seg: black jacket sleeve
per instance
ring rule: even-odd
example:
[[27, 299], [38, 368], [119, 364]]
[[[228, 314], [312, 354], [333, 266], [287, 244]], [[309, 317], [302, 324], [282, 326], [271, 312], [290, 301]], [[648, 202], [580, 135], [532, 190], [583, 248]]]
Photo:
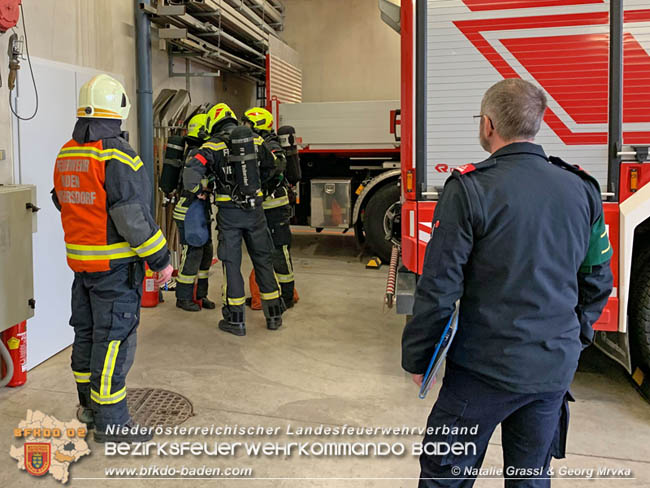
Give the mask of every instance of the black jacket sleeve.
[[423, 374], [428, 366], [436, 344], [440, 339], [445, 326], [454, 309], [455, 303], [462, 296], [464, 279], [463, 267], [468, 262], [473, 246], [473, 228], [471, 206], [465, 187], [459, 177], [452, 176], [447, 182], [435, 210], [432, 228], [432, 235], [426, 250], [423, 272], [418, 282], [416, 290], [413, 317], [406, 325], [402, 337], [402, 367], [407, 371], [414, 374]]
[[274, 171], [273, 176], [277, 178], [282, 178], [287, 168], [287, 161], [284, 150], [280, 144], [276, 137], [270, 137], [265, 139], [265, 143], [275, 159], [274, 164]]
[[599, 187], [590, 185], [588, 192], [592, 209], [592, 225], [587, 255], [577, 275], [578, 287], [578, 303], [576, 307], [576, 313], [581, 326], [580, 338], [584, 348], [592, 343], [594, 334], [593, 325], [600, 317], [612, 291], [613, 283], [613, 276], [610, 265], [610, 261], [612, 254], [612, 248], [607, 233]]
[[170, 255], [165, 237], [154, 219], [150, 206], [152, 191], [152, 184], [146, 172], [142, 161], [125, 141], [120, 141], [113, 150], [112, 158], [106, 162], [105, 186], [107, 197], [108, 212], [119, 234], [129, 243], [131, 247], [142, 259], [146, 260], [153, 271], [159, 271], [165, 268], [170, 262]]
[[224, 142], [217, 139], [213, 139], [203, 144], [199, 150], [194, 152], [193, 156], [189, 158], [185, 165], [183, 172], [183, 188], [186, 193], [185, 196], [197, 195], [207, 187], [207, 179], [210, 174], [216, 175], [217, 173], [219, 164], [224, 157], [224, 150], [228, 149]]
[[186, 162], [183, 171], [183, 190], [191, 194], [196, 195], [202, 190], [201, 186], [201, 182], [206, 176], [208, 169], [208, 165], [211, 165], [212, 161], [212, 151], [206, 148], [201, 148], [197, 153]]
[[268, 147], [274, 159], [274, 167], [271, 174], [264, 181], [263, 187], [265, 192], [268, 194], [272, 194], [278, 188], [285, 184], [285, 173], [287, 166], [287, 160], [283, 149], [276, 141], [267, 142]]
[[55, 188], [53, 188], [50, 193], [51, 194], [51, 198], [53, 203], [59, 212], [61, 211], [61, 206], [57, 196]]
[[610, 265], [610, 261], [608, 259], [605, 263], [598, 265], [592, 266], [589, 272], [578, 272], [579, 302], [576, 308], [576, 312], [580, 323], [581, 329], [580, 338], [584, 348], [592, 343], [594, 334], [593, 325], [600, 317], [604, 308], [607, 303], [612, 290], [613, 276]]

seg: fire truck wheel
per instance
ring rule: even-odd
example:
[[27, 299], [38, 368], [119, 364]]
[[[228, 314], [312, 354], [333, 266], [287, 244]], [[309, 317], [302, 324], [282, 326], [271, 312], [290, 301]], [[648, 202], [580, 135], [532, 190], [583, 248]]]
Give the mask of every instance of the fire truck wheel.
[[641, 259], [640, 266], [634, 268], [633, 275], [635, 278], [630, 290], [630, 323], [631, 335], [630, 340], [633, 353], [633, 358], [637, 364], [644, 367], [648, 371], [650, 371], [650, 261]]
[[392, 243], [386, 239], [386, 235], [385, 218], [390, 210], [400, 199], [400, 188], [393, 182], [391, 182], [378, 189], [370, 199], [365, 209], [364, 226], [368, 244], [374, 253], [381, 258], [383, 262], [388, 263], [390, 259], [392, 247]]
[[636, 272], [640, 271], [641, 269], [645, 267], [646, 263], [650, 262], [650, 247], [643, 249], [634, 251], [632, 267]]

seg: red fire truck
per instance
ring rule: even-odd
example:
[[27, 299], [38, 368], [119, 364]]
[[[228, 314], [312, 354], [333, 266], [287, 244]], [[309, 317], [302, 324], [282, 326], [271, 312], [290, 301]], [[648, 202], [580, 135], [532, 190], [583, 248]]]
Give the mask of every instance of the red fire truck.
[[437, 197], [452, 168], [487, 158], [478, 144], [478, 128], [471, 117], [479, 112], [482, 95], [488, 87], [501, 79], [519, 77], [543, 86], [550, 104], [537, 140], [549, 153], [581, 166], [600, 181], [607, 227], [614, 252], [611, 263], [614, 275], [614, 290], [596, 327], [596, 345], [626, 368], [640, 385], [645, 371], [650, 372], [650, 184], [650, 165], [646, 163], [650, 136], [650, 5], [645, 0], [606, 0], [402, 0], [399, 16], [390, 13], [399, 7], [380, 1], [387, 22], [401, 32], [402, 73], [401, 104], [402, 147], [401, 267], [397, 279], [397, 313], [411, 313], [417, 275], [421, 272]]
[[296, 143], [300, 152], [302, 178], [296, 189], [296, 201], [293, 225], [310, 226], [318, 231], [325, 229], [336, 229], [345, 233], [352, 228], [358, 243], [385, 261], [390, 259], [393, 243], [386, 239], [389, 224], [399, 212], [400, 198], [399, 180], [401, 175], [399, 137], [399, 100], [380, 100], [325, 102], [302, 102], [302, 74], [299, 54], [285, 44], [270, 37], [267, 58], [265, 92], [263, 98], [274, 116], [276, 130], [285, 124], [296, 128]]
[[294, 224], [313, 227], [319, 231], [326, 228], [346, 231], [353, 228], [358, 242], [386, 262], [391, 257], [392, 242], [386, 239], [388, 221], [396, 215], [400, 199], [399, 180], [401, 176], [398, 117], [400, 100], [293, 103], [281, 103], [273, 97], [270, 107], [275, 116], [276, 126], [289, 125], [296, 128], [301, 161], [302, 177], [297, 189]]

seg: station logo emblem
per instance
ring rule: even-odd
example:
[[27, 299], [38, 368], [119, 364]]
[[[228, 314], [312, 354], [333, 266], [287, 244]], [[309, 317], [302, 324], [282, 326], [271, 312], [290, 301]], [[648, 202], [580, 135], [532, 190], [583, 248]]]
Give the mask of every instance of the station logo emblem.
[[51, 443], [24, 443], [24, 458], [25, 468], [27, 472], [34, 476], [42, 476], [48, 472], [51, 464]]
[[25, 419], [20, 421], [17, 427], [13, 429], [14, 445], [10, 446], [9, 454], [16, 462], [16, 466], [19, 470], [24, 471], [35, 477], [51, 476], [62, 484], [66, 484], [70, 478], [69, 472], [71, 465], [77, 462], [83, 457], [90, 455], [91, 451], [85, 439], [88, 432], [87, 426], [78, 420], [60, 421], [55, 417], [36, 410], [28, 410]]

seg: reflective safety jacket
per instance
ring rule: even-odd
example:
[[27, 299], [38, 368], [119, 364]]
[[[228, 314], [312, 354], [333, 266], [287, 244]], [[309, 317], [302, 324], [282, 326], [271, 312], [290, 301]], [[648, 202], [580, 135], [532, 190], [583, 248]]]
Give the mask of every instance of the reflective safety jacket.
[[146, 260], [152, 270], [159, 271], [167, 266], [170, 260], [165, 238], [153, 218], [150, 206], [152, 185], [144, 169], [143, 163], [125, 139], [120, 136], [120, 121], [111, 121], [79, 119], [75, 127], [72, 140], [65, 144], [57, 156], [54, 172], [53, 202], [60, 209], [65, 238], [68, 264], [74, 272], [98, 272], [107, 271], [119, 264], [127, 263], [141, 258]]
[[287, 182], [285, 178], [285, 172], [287, 164], [285, 152], [281, 145], [277, 134], [273, 131], [259, 131], [258, 134], [263, 138], [265, 143], [271, 152], [275, 157], [275, 168], [273, 173], [266, 181], [263, 188], [264, 194], [263, 209], [268, 210], [278, 208], [290, 205], [288, 193]]
[[[233, 189], [227, 182], [227, 176], [224, 172], [229, 158], [229, 149], [224, 137], [218, 135], [224, 133], [229, 134], [237, 126], [233, 123], [228, 122], [222, 127], [218, 127], [213, 131], [213, 135], [186, 164], [183, 173], [184, 196], [191, 200], [199, 193], [206, 190], [205, 184], [210, 176], [214, 176], [216, 189], [215, 201], [218, 206], [225, 207], [237, 207], [232, 198]], [[254, 142], [258, 149], [258, 160], [262, 185], [275, 173], [275, 157], [265, 143], [263, 138], [258, 136]], [[259, 192], [260, 202], [264, 193]]]

